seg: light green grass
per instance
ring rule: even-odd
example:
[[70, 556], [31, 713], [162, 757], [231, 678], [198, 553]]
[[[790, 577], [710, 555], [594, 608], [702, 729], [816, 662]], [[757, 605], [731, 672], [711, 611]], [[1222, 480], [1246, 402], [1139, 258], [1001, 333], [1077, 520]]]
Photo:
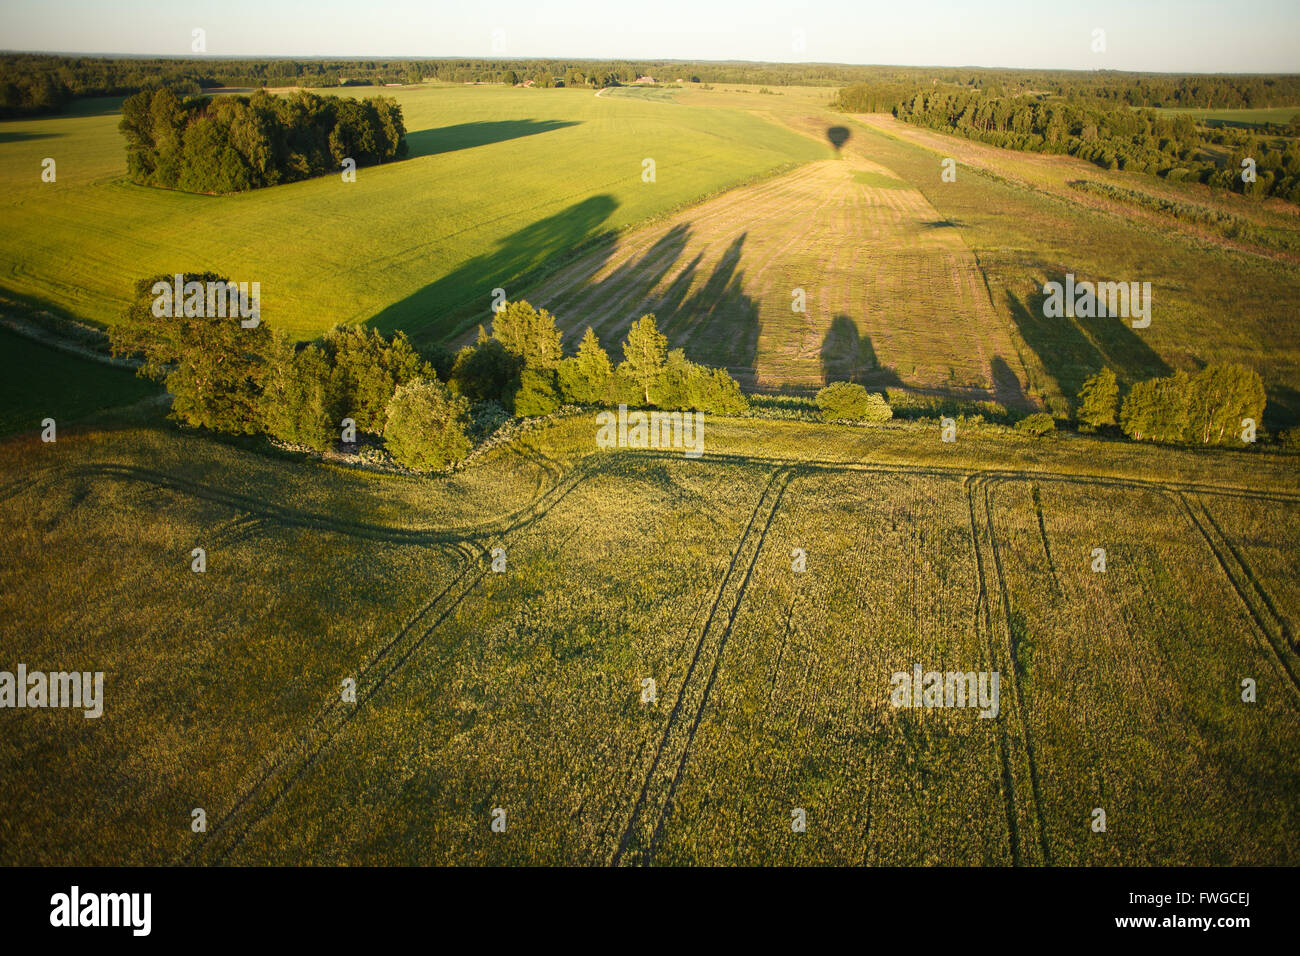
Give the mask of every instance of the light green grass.
[[1215, 124], [1249, 126], [1261, 125], [1266, 123], [1283, 124], [1289, 123], [1292, 117], [1300, 112], [1300, 107], [1279, 107], [1264, 109], [1205, 109], [1159, 108], [1155, 111], [1161, 113], [1187, 115], [1198, 121], [1211, 125]]
[[[826, 152], [793, 133], [743, 112], [593, 95], [590, 90], [427, 87], [384, 91], [402, 103], [413, 158], [359, 171], [355, 185], [333, 176], [226, 197], [197, 196], [136, 186], [125, 178], [125, 152], [115, 100], [80, 103], [83, 115], [0, 123], [0, 287], [84, 320], [114, 323], [136, 278], [183, 270], [209, 270], [261, 284], [263, 316], [271, 325], [308, 338], [335, 324], [376, 320], [381, 329], [423, 330], [433, 339], [465, 320], [488, 319], [492, 291], [586, 242], [786, 164], [821, 158]], [[42, 158], [57, 160], [57, 183], [41, 182]], [[641, 181], [645, 158], [656, 160], [656, 183]]]

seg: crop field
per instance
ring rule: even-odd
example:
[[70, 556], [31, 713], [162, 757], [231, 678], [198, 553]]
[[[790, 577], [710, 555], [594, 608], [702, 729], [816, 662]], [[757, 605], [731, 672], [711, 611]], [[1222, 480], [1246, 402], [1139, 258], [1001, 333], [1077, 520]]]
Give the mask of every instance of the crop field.
[[[1300, 664], [1293, 554], [1300, 543], [1300, 488], [1291, 459], [1258, 453], [1196, 454], [1082, 438], [1042, 441], [976, 428], [950, 446], [921, 424], [868, 429], [710, 418], [707, 455], [594, 450], [591, 414], [556, 418], [437, 483], [279, 459], [174, 431], [144, 407], [118, 413], [112, 428], [70, 428], [55, 446], [12, 436], [0, 461], [0, 611], [8, 653], [35, 669], [72, 654], [105, 674], [105, 717], [89, 723], [72, 711], [33, 712], [0, 740], [3, 764], [23, 769], [0, 796], [0, 862], [21, 845], [40, 862], [349, 863], [795, 863], [1027, 864], [1284, 863], [1300, 860]], [[895, 708], [890, 676], [913, 669], [999, 672], [999, 710]], [[190, 573], [190, 550], [206, 547], [208, 572]], [[207, 833], [190, 832], [193, 807], [207, 811]], [[1258, 702], [1241, 702], [1242, 679], [1257, 681]], [[1106, 833], [1089, 829], [1095, 807], [1107, 812]], [[339, 698], [343, 679], [357, 681], [355, 704]], [[506, 834], [488, 828], [496, 808], [507, 812]], [[807, 833], [791, 833], [793, 810], [806, 811]], [[1104, 574], [1091, 567], [1097, 547], [1108, 554]]]
[[[1117, 178], [1071, 158], [1014, 153], [907, 126], [887, 116], [854, 116], [846, 151], [860, 150], [914, 185], [970, 247], [988, 284], [997, 314], [1010, 323], [1033, 392], [1050, 402], [1073, 398], [1084, 378], [1106, 364], [1127, 382], [1216, 361], [1239, 361], [1259, 371], [1268, 392], [1267, 423], [1276, 429], [1300, 422], [1300, 328], [1293, 320], [1292, 304], [1300, 295], [1300, 268], [1287, 254], [1231, 246], [1166, 217], [1081, 194], [1064, 186], [1067, 179], [1090, 178], [1165, 195], [1202, 198], [1199, 190], [1164, 188], [1140, 177]], [[1068, 274], [1087, 279], [1152, 282], [1151, 326], [1137, 330], [1121, 319], [1044, 319], [1042, 284]], [[1243, 214], [1296, 231], [1295, 213], [1263, 210]], [[945, 157], [957, 158], [955, 182], [940, 181], [940, 160]], [[1249, 204], [1220, 202], [1235, 212]]]
[[1281, 107], [1277, 108], [1241, 109], [1205, 109], [1157, 108], [1156, 112], [1187, 115], [1200, 122], [1213, 125], [1252, 127], [1270, 123], [1277, 124], [1287, 124], [1300, 110], [1294, 107]]
[[[810, 164], [762, 184], [735, 190], [653, 226], [641, 229], [565, 268], [528, 293], [531, 302], [552, 310], [575, 344], [588, 324], [609, 344], [622, 339], [630, 323], [646, 312], [655, 312], [661, 330], [694, 360], [727, 367], [742, 383], [760, 388], [819, 387], [832, 380], [946, 389], [1016, 403], [1023, 374], [1006, 326], [995, 314], [973, 256], [956, 233], [915, 188], [876, 163], [857, 155]], [[829, 123], [806, 122], [823, 141]], [[930, 291], [924, 298], [908, 292], [923, 287]]]
[[[549, 267], [576, 247], [781, 167], [824, 157], [829, 150], [740, 110], [721, 111], [627, 97], [593, 96], [590, 90], [429, 87], [384, 89], [403, 107], [410, 151], [408, 159], [361, 171], [353, 184], [332, 176], [234, 196], [199, 196], [136, 186], [127, 181], [124, 139], [118, 129], [120, 100], [81, 100], [69, 116], [0, 122], [0, 287], [35, 304], [105, 325], [117, 321], [136, 279], [158, 273], [205, 269], [261, 284], [263, 316], [271, 325], [308, 339], [337, 323], [370, 321], [387, 332], [399, 327], [435, 340], [488, 317], [493, 287], [513, 289], [520, 277]], [[641, 180], [644, 158], [654, 158], [658, 175], [653, 186]], [[57, 182], [41, 182], [42, 159], [56, 159]]]

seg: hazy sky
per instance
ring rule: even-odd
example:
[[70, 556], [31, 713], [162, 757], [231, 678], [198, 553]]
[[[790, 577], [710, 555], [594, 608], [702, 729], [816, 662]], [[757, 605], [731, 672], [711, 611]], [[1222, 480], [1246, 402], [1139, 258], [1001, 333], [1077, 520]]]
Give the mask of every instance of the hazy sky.
[[[871, 64], [957, 65], [1190, 72], [1300, 72], [1300, 0], [1190, 0], [1096, 0], [1087, 3], [1050, 0], [693, 0], [209, 0], [0, 0], [0, 47], [11, 50], [189, 55], [193, 28], [205, 29], [207, 55], [524, 57], [814, 61]], [[1105, 52], [1091, 51], [1095, 29], [1105, 30]]]

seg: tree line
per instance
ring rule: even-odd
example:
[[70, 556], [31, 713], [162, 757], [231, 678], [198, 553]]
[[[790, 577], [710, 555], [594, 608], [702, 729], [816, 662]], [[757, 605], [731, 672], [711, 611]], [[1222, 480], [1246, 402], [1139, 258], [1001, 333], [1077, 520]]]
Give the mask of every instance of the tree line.
[[702, 61], [469, 58], [412, 59], [288, 58], [103, 57], [12, 53], [0, 54], [0, 111], [13, 110], [5, 115], [61, 111], [72, 97], [125, 95], [166, 85], [182, 96], [214, 87], [300, 86], [310, 88], [436, 81], [464, 83], [514, 83], [530, 80], [539, 85], [614, 86], [649, 74], [658, 80], [777, 86], [843, 86], [839, 100], [850, 112], [885, 111], [918, 92], [940, 88], [978, 90], [991, 97], [1046, 93], [1058, 98], [1112, 105], [1228, 109], [1300, 104], [1300, 77], [1288, 75], [1226, 76], [1035, 70], [877, 66], [813, 63], [723, 63]]
[[1084, 382], [1078, 396], [1076, 419], [1086, 429], [1100, 429], [1117, 425], [1131, 439], [1168, 443], [1182, 443], [1238, 446], [1254, 439], [1263, 419], [1266, 402], [1265, 388], [1257, 372], [1237, 363], [1215, 363], [1191, 375], [1181, 369], [1168, 376], [1149, 379], [1134, 384], [1121, 403], [1118, 383], [1114, 371], [1105, 367]]
[[[1292, 140], [1275, 147], [1268, 140], [1237, 131], [1204, 132], [1186, 115], [1165, 116], [1148, 109], [1119, 108], [1040, 97], [990, 97], [977, 90], [937, 90], [917, 93], [894, 106], [894, 116], [909, 123], [1013, 149], [1071, 155], [1105, 168], [1137, 171], [1178, 180], [1198, 181], [1259, 197], [1278, 196], [1300, 203], [1300, 143]], [[1233, 147], [1222, 168], [1202, 152], [1210, 140]], [[1254, 159], [1254, 182], [1243, 177], [1242, 160]]]
[[179, 97], [169, 88], [163, 88], [135, 93], [123, 102], [120, 128], [126, 139], [129, 175], [135, 183], [206, 193], [230, 193], [309, 178], [338, 171], [343, 160], [351, 157], [359, 168], [403, 157], [408, 151], [401, 108], [393, 98], [375, 97], [360, 101], [349, 98], [323, 97], [300, 90], [285, 98], [258, 91], [251, 96]]
[[[155, 315], [155, 284], [172, 285], [172, 275], [141, 280], [121, 322], [110, 329], [110, 347], [115, 356], [140, 358], [140, 375], [163, 383], [172, 398], [170, 417], [187, 426], [238, 435], [259, 434], [323, 452], [359, 435], [378, 438], [395, 461], [420, 472], [441, 469], [467, 456], [481, 421], [496, 422], [504, 415], [535, 416], [552, 413], [564, 404], [615, 405], [734, 414], [748, 407], [738, 385], [726, 371], [691, 363], [681, 350], [669, 350], [652, 314], [633, 322], [622, 348], [623, 360], [615, 365], [589, 327], [575, 355], [565, 356], [553, 315], [521, 301], [508, 304], [493, 320], [491, 335], [481, 327], [478, 342], [455, 353], [420, 354], [401, 331], [390, 338], [361, 326], [337, 326], [315, 341], [298, 344], [263, 322], [245, 329], [237, 319], [178, 313], [173, 317]], [[183, 284], [228, 281], [218, 275], [189, 273], [180, 277]]]

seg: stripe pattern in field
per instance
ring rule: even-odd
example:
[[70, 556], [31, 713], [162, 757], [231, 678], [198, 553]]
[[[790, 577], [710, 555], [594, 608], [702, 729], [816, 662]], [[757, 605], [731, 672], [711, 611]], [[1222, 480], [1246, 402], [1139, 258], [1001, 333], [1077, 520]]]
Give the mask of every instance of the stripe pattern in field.
[[[616, 350], [632, 320], [653, 312], [672, 347], [683, 347], [691, 360], [728, 367], [743, 385], [755, 389], [813, 388], [834, 380], [855, 380], [871, 386], [901, 385], [1019, 403], [1023, 372], [1004, 322], [994, 313], [978, 264], [952, 224], [944, 221], [919, 191], [881, 165], [847, 151], [841, 159], [816, 162], [769, 181], [733, 191], [623, 239], [566, 267], [527, 293], [528, 300], [555, 313], [571, 347], [590, 324], [607, 348]], [[807, 311], [795, 311], [797, 289], [802, 289]]]

